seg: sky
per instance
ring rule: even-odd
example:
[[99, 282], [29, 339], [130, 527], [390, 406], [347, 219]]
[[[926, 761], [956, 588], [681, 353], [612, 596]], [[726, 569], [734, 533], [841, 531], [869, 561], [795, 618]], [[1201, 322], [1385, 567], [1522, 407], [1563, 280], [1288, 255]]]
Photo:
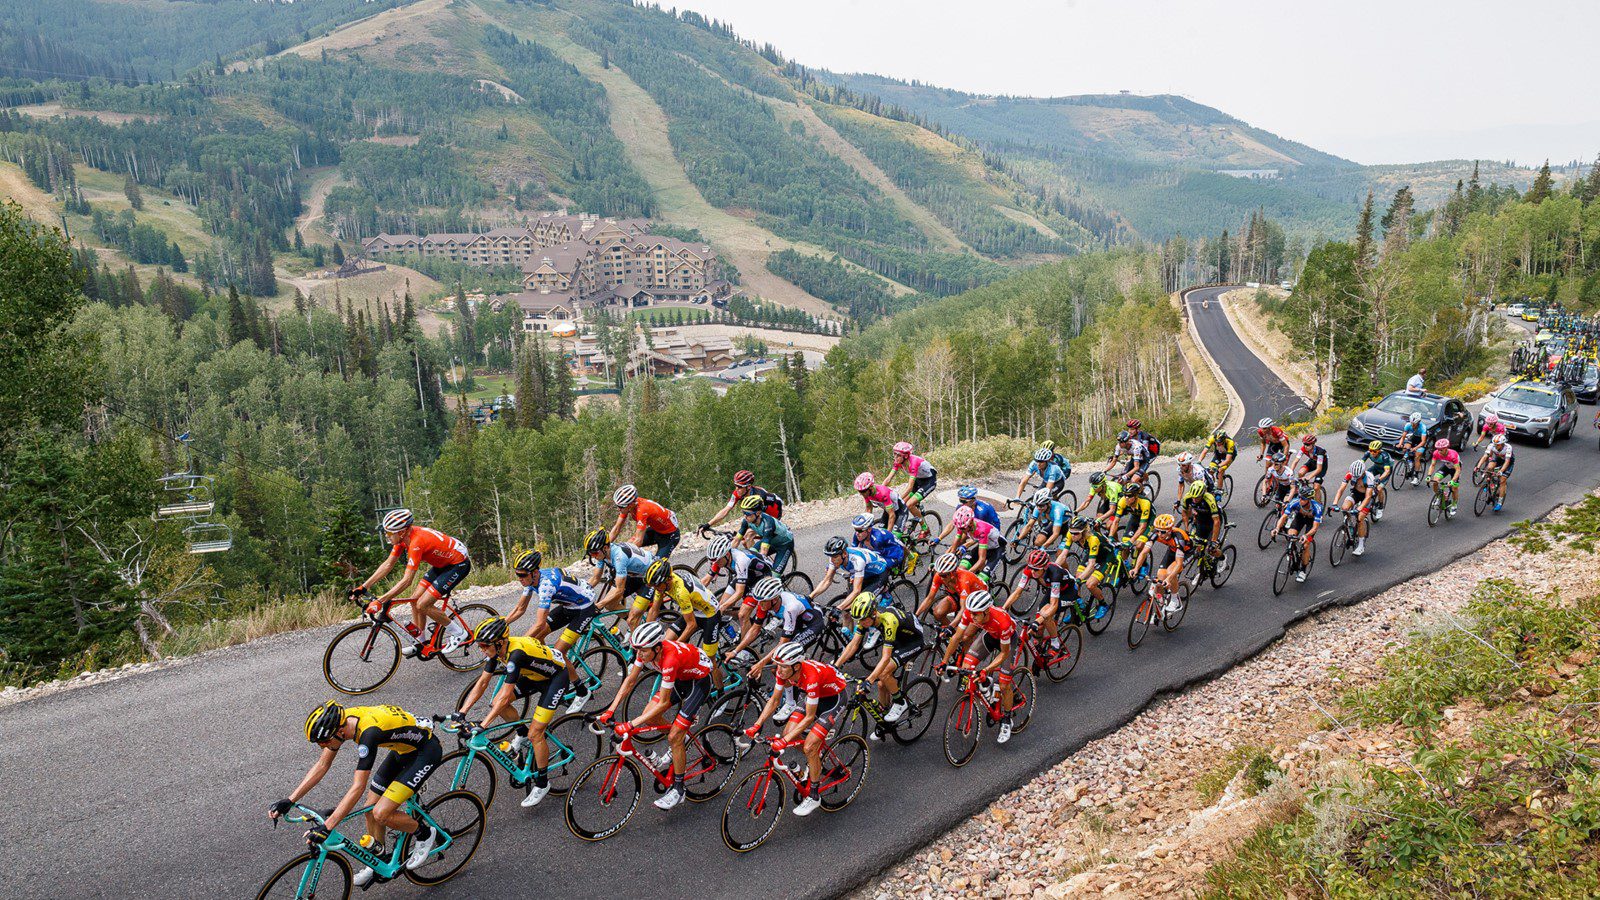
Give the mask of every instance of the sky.
[[1450, 0], [1341, 0], [1335, 4], [1272, 0], [757, 0], [677, 0], [675, 4], [727, 22], [745, 38], [770, 43], [803, 65], [843, 72], [868, 72], [978, 93], [1043, 96], [1120, 91], [1179, 94], [1287, 138], [1366, 164], [1469, 158], [1538, 162], [1592, 161], [1600, 151], [1600, 101], [1595, 92], [1595, 35], [1600, 34], [1600, 4], [1591, 0]]

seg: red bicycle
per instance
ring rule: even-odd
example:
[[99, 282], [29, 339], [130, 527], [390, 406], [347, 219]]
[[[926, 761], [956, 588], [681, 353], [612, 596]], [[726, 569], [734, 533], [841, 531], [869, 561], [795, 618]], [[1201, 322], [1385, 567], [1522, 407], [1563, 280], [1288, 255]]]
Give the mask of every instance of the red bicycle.
[[[648, 756], [635, 747], [634, 734], [667, 733], [671, 724], [641, 726], [618, 739], [614, 735], [615, 753], [595, 760], [574, 779], [565, 798], [565, 819], [572, 833], [587, 841], [601, 841], [621, 832], [637, 809], [643, 792], [641, 769], [653, 776], [655, 793], [662, 794], [672, 787], [670, 758], [665, 749]], [[684, 776], [685, 795], [692, 802], [703, 802], [718, 795], [733, 776], [742, 753], [732, 726], [714, 722], [690, 732], [686, 748], [687, 769]], [[591, 721], [590, 730], [599, 733], [605, 728]]]
[[[984, 718], [992, 724], [999, 724], [1005, 717], [1000, 705], [998, 684], [989, 674], [970, 670], [956, 670], [959, 674], [960, 700], [952, 707], [945, 723], [943, 745], [947, 762], [956, 767], [962, 767], [972, 759], [981, 741]], [[1037, 681], [1029, 667], [1019, 666], [1013, 671], [1012, 734], [1022, 733], [1030, 723], [1037, 697]]]
[[[350, 598], [363, 606], [362, 620], [343, 629], [331, 640], [323, 656], [322, 666], [325, 678], [334, 689], [349, 695], [367, 694], [382, 686], [395, 672], [402, 656], [402, 640], [395, 627], [404, 628], [412, 643], [422, 640], [422, 631], [416, 621], [414, 600], [398, 598], [382, 604], [375, 601], [363, 603], [366, 593], [353, 593]], [[439, 627], [421, 644], [416, 655], [421, 661], [436, 658], [450, 670], [464, 672], [480, 667], [484, 661], [483, 655], [469, 639], [447, 655], [441, 651], [448, 628]], [[469, 637], [483, 620], [499, 614], [485, 603], [472, 603], [456, 606], [450, 597], [445, 597], [439, 607], [453, 624], [464, 629]], [[397, 622], [389, 611], [395, 603], [411, 603], [414, 619], [403, 623]]]
[[[807, 777], [807, 763], [802, 759], [798, 767], [791, 767], [780, 759], [784, 748], [773, 747], [771, 739], [758, 739], [770, 747], [764, 765], [741, 780], [726, 804], [722, 817], [721, 832], [725, 845], [736, 852], [748, 852], [761, 846], [774, 831], [787, 802], [786, 780], [797, 796], [803, 779]], [[866, 741], [857, 734], [845, 734], [836, 737], [823, 748], [821, 757], [823, 776], [814, 786], [824, 812], [834, 812], [850, 804], [861, 791], [869, 768], [870, 754]]]

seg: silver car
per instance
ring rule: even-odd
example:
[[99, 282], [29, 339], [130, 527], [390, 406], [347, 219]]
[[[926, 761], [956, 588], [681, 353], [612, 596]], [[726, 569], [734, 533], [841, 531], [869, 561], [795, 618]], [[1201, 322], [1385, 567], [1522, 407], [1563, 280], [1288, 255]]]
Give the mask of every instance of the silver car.
[[1578, 420], [1577, 403], [1573, 390], [1568, 386], [1535, 381], [1518, 381], [1492, 395], [1480, 412], [1479, 425], [1481, 430], [1483, 415], [1493, 413], [1506, 425], [1508, 433], [1532, 438], [1547, 447], [1552, 445], [1557, 437], [1570, 438]]

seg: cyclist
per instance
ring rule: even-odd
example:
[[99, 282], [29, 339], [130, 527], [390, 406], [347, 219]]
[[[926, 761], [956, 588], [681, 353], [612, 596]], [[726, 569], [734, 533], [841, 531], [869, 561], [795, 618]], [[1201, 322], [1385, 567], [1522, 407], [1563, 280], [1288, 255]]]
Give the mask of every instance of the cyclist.
[[1223, 528], [1221, 509], [1213, 492], [1200, 482], [1193, 482], [1186, 488], [1181, 500], [1183, 519], [1192, 538], [1205, 546], [1215, 548], [1220, 544]]
[[1216, 484], [1220, 485], [1228, 469], [1237, 458], [1238, 448], [1236, 443], [1226, 430], [1219, 427], [1213, 431], [1205, 446], [1205, 451], [1211, 454], [1210, 468], [1214, 471], [1213, 477]]
[[726, 504], [705, 523], [700, 526], [698, 530], [705, 531], [723, 522], [737, 509], [742, 509], [741, 502], [748, 496], [760, 497], [762, 510], [775, 519], [781, 519], [784, 505], [781, 497], [765, 488], [755, 485], [753, 473], [747, 470], [741, 470], [735, 473], [733, 480], [733, 490]]
[[1494, 511], [1500, 512], [1509, 490], [1509, 481], [1514, 465], [1513, 449], [1506, 434], [1495, 434], [1478, 464], [1487, 473], [1499, 473], [1501, 477], [1494, 503]]
[[897, 536], [893, 532], [873, 526], [873, 517], [864, 512], [855, 516], [852, 521], [853, 535], [850, 546], [868, 549], [877, 553], [887, 561], [890, 570], [898, 571], [906, 556], [906, 549]]
[[1275, 451], [1269, 459], [1266, 471], [1266, 486], [1267, 496], [1272, 500], [1281, 501], [1289, 495], [1296, 483], [1295, 473], [1284, 451]]
[[1302, 480], [1314, 482], [1318, 487], [1322, 486], [1328, 470], [1329, 458], [1325, 448], [1318, 446], [1316, 434], [1308, 432], [1301, 438], [1301, 462], [1296, 473]]
[[737, 533], [738, 538], [746, 549], [755, 549], [769, 560], [775, 571], [784, 571], [794, 553], [794, 537], [789, 527], [764, 510], [757, 507], [758, 500], [751, 496], [741, 501], [742, 521]]
[[922, 517], [921, 502], [936, 490], [937, 476], [935, 468], [924, 458], [914, 455], [912, 444], [901, 440], [892, 447], [892, 465], [886, 484], [893, 482], [896, 471], [906, 471], [908, 482], [899, 494], [905, 502], [911, 516], [920, 522]]
[[[971, 510], [965, 507], [958, 507], [951, 516], [956, 535], [949, 551], [963, 555], [965, 565], [976, 571], [980, 571], [985, 584], [989, 582], [1004, 557], [1006, 542], [999, 528], [977, 520]], [[963, 547], [967, 548], [963, 554]]]
[[752, 585], [766, 577], [774, 574], [771, 565], [763, 555], [752, 550], [736, 546], [728, 536], [719, 534], [710, 541], [706, 550], [706, 559], [711, 563], [725, 566], [728, 578], [728, 585], [718, 603], [720, 611], [725, 614], [737, 605], [742, 626], [747, 618], [748, 607], [743, 603]]
[[1072, 510], [1065, 504], [1053, 499], [1047, 489], [1041, 487], [1034, 494], [1024, 513], [1024, 527], [1016, 539], [1025, 543], [1032, 534], [1034, 546], [1055, 550], [1061, 549], [1064, 545], [1066, 527], [1072, 516]]
[[[794, 808], [794, 815], [806, 817], [821, 806], [816, 787], [822, 776], [821, 751], [836, 716], [843, 708], [841, 701], [848, 684], [842, 673], [832, 665], [804, 658], [804, 650], [797, 644], [783, 644], [775, 653], [775, 689], [753, 726], [744, 732], [752, 739], [760, 732], [761, 723], [773, 715], [781, 703], [793, 705], [797, 710], [788, 720], [781, 737], [773, 741], [773, 749], [785, 749], [803, 741], [802, 749], [808, 764], [807, 778], [798, 791], [803, 800]], [[805, 698], [803, 711], [799, 698], [803, 694]]]
[[879, 702], [886, 710], [882, 722], [892, 724], [904, 716], [907, 704], [895, 674], [898, 668], [908, 666], [928, 646], [914, 616], [894, 606], [879, 609], [877, 598], [869, 593], [862, 593], [852, 601], [849, 612], [854, 624], [855, 633], [836, 661], [835, 666], [840, 668], [851, 660], [869, 637], [876, 638], [883, 652], [866, 680], [877, 685]]
[[973, 670], [978, 675], [979, 655], [968, 650], [975, 639], [982, 631], [984, 648], [993, 656], [980, 672], [985, 675], [995, 675], [999, 693], [999, 706], [1003, 713], [996, 741], [1000, 745], [1009, 741], [1013, 728], [1013, 661], [1018, 634], [1016, 621], [1010, 613], [993, 606], [991, 594], [985, 589], [970, 594], [964, 599], [957, 629], [946, 649], [938, 667], [946, 671], [951, 657], [958, 652], [962, 653], [961, 668]]
[[1356, 542], [1353, 552], [1357, 557], [1365, 553], [1365, 541], [1369, 528], [1367, 518], [1377, 494], [1375, 479], [1363, 460], [1359, 459], [1351, 463], [1333, 498], [1333, 504], [1339, 508], [1357, 513]]
[[1289, 450], [1289, 439], [1285, 431], [1270, 418], [1263, 418], [1258, 421], [1256, 431], [1260, 444], [1257, 457], [1258, 461], [1271, 458], [1277, 453], [1287, 454]]
[[1048, 490], [1052, 498], [1060, 495], [1065, 488], [1066, 481], [1070, 476], [1070, 463], [1065, 467], [1057, 464], [1056, 460], [1060, 455], [1054, 452], [1053, 448], [1042, 446], [1035, 451], [1033, 458], [1018, 486], [1015, 498], [1021, 498], [1033, 477], [1037, 474], [1041, 481], [1041, 487]]
[[1160, 451], [1160, 441], [1152, 434], [1142, 429], [1142, 422], [1137, 419], [1130, 419], [1126, 424], [1126, 430], [1133, 436], [1135, 441], [1145, 446], [1147, 453], [1151, 460], [1158, 456]]
[[1194, 454], [1185, 451], [1178, 454], [1175, 460], [1177, 467], [1176, 471], [1180, 493], [1190, 484], [1196, 482], [1204, 483], [1208, 490], [1216, 490], [1211, 478], [1211, 473], [1202, 467]]
[[1494, 413], [1485, 413], [1475, 435], [1471, 449], [1475, 450], [1487, 440], [1491, 440], [1496, 436], [1507, 434], [1507, 425]]
[[1448, 438], [1441, 437], [1435, 441], [1433, 450], [1426, 475], [1430, 478], [1442, 478], [1450, 484], [1449, 498], [1445, 511], [1447, 516], [1453, 517], [1456, 511], [1458, 497], [1460, 460], [1459, 453], [1450, 447]]
[[1104, 472], [1109, 472], [1121, 461], [1125, 459], [1124, 466], [1117, 476], [1123, 483], [1124, 487], [1129, 489], [1141, 486], [1145, 474], [1153, 461], [1145, 444], [1128, 431], [1124, 430], [1117, 434], [1116, 443]]
[[[1003, 527], [999, 513], [993, 505], [979, 498], [979, 493], [976, 487], [966, 485], [958, 489], [958, 504], [972, 509], [975, 517], [996, 527]], [[951, 526], [947, 524], [940, 536], [941, 539], [950, 532]]]
[[[434, 529], [416, 525], [411, 510], [393, 509], [384, 516], [382, 528], [393, 549], [384, 561], [352, 594], [359, 596], [390, 574], [400, 556], [405, 556], [405, 572], [401, 580], [368, 605], [369, 610], [377, 611], [416, 586], [416, 590], [406, 599], [413, 605], [413, 620], [420, 626], [426, 618], [447, 629], [439, 652], [452, 654], [470, 639], [465, 627], [456, 623], [439, 607], [472, 569], [467, 547], [460, 541]], [[430, 638], [431, 634], [413, 638], [413, 643], [402, 650], [408, 656], [415, 656]], [[430, 567], [417, 584], [418, 566], [425, 561]]]
[[871, 513], [875, 510], [881, 510], [883, 527], [891, 531], [906, 532], [906, 525], [909, 515], [909, 509], [904, 499], [885, 484], [877, 484], [871, 472], [862, 472], [855, 478], [854, 487], [863, 499], [866, 512]]
[[[591, 591], [597, 590], [609, 570], [612, 582], [597, 602], [601, 610], [614, 609], [629, 597], [648, 599], [648, 588], [643, 577], [650, 564], [655, 561], [655, 555], [628, 542], [610, 540], [605, 529], [594, 528], [585, 535], [585, 555], [594, 566], [588, 585]], [[514, 614], [507, 620], [514, 623], [517, 618]]]
[[1323, 505], [1314, 499], [1314, 489], [1310, 483], [1301, 483], [1297, 489], [1296, 495], [1286, 506], [1273, 530], [1274, 535], [1287, 531], [1290, 536], [1301, 535], [1303, 539], [1301, 564], [1295, 576], [1297, 582], [1304, 582], [1314, 549], [1313, 542], [1322, 521], [1324, 510]]
[[648, 617], [652, 622], [657, 618], [662, 604], [669, 601], [673, 603], [682, 617], [682, 626], [674, 633], [668, 635], [668, 640], [687, 642], [688, 638], [698, 632], [700, 647], [709, 658], [716, 658], [722, 627], [721, 613], [713, 599], [714, 593], [690, 572], [674, 572], [668, 559], [657, 559], [646, 573], [646, 581], [655, 592]]
[[1074, 514], [1080, 514], [1094, 501], [1098, 499], [1096, 515], [1102, 515], [1114, 507], [1124, 492], [1124, 487], [1120, 482], [1107, 477], [1104, 472], [1094, 472], [1089, 476], [1090, 491], [1075, 509]]
[[1368, 443], [1367, 451], [1361, 459], [1375, 482], [1376, 494], [1372, 507], [1372, 516], [1375, 521], [1383, 519], [1387, 496], [1386, 485], [1392, 471], [1394, 463], [1381, 440], [1374, 439]]
[[[418, 822], [399, 808], [411, 798], [443, 757], [442, 746], [431, 730], [410, 713], [395, 705], [345, 707], [331, 700], [313, 709], [305, 720], [305, 738], [321, 748], [320, 756], [289, 795], [270, 806], [268, 816], [274, 821], [286, 814], [324, 778], [345, 741], [358, 742], [354, 781], [322, 824], [310, 829], [305, 837], [314, 844], [326, 841], [332, 829], [356, 808], [359, 803], [371, 807], [365, 815], [366, 832], [375, 842], [368, 848], [381, 857], [387, 828], [411, 835], [412, 847], [404, 862], [407, 869], [423, 866], [440, 838], [430, 826]], [[352, 878], [354, 885], [364, 888], [374, 880], [375, 872], [365, 867]], [[379, 750], [390, 751], [381, 764], [375, 765]]]
[[614, 541], [630, 518], [635, 522], [635, 530], [631, 543], [640, 547], [654, 547], [656, 556], [660, 559], [668, 559], [681, 539], [681, 534], [675, 514], [657, 502], [640, 497], [634, 484], [623, 484], [613, 493], [613, 504], [618, 511], [617, 519], [608, 532], [608, 539]]
[[[778, 631], [779, 645], [792, 641], [808, 651], [821, 636], [824, 624], [823, 614], [816, 610], [808, 597], [784, 589], [778, 578], [769, 576], [757, 582], [747, 603], [751, 605], [752, 613], [732, 656], [737, 656], [756, 640], [765, 621], [773, 616]], [[752, 677], [757, 676], [772, 656], [770, 652], [752, 666], [750, 672]]]
[[833, 582], [836, 576], [840, 576], [848, 584], [849, 592], [838, 604], [841, 608], [852, 598], [865, 590], [876, 593], [887, 582], [889, 565], [887, 560], [876, 552], [862, 547], [850, 547], [843, 537], [836, 536], [827, 539], [823, 551], [830, 559], [829, 566], [822, 578], [810, 595], [810, 600], [817, 600]]
[[1129, 539], [1136, 542], [1144, 538], [1154, 517], [1153, 504], [1142, 492], [1124, 491], [1112, 509], [1096, 519], [1100, 526], [1107, 531], [1108, 537], [1114, 540], [1118, 538], [1123, 526], [1123, 518], [1127, 516], [1133, 531]]
[[460, 722], [482, 696], [495, 676], [502, 673], [507, 677], [476, 728], [484, 729], [496, 720], [512, 722], [515, 701], [537, 694], [540, 698], [528, 724], [517, 726], [510, 748], [513, 755], [519, 757], [531, 747], [535, 763], [530, 789], [520, 805], [525, 808], [535, 806], [547, 796], [550, 790], [548, 779], [549, 748], [545, 732], [569, 683], [568, 672], [563, 652], [548, 645], [536, 637], [509, 636], [507, 620], [497, 616], [485, 619], [476, 629], [473, 640], [486, 657], [482, 672], [449, 719]]
[[1182, 608], [1183, 600], [1179, 590], [1179, 581], [1186, 558], [1193, 553], [1192, 541], [1189, 533], [1177, 525], [1176, 519], [1172, 514], [1164, 513], [1156, 517], [1154, 524], [1154, 533], [1151, 539], [1142, 545], [1130, 569], [1137, 572], [1159, 544], [1165, 548], [1161, 561], [1157, 564], [1156, 577], [1165, 587], [1168, 593], [1163, 611], [1176, 612]]
[[1049, 636], [1051, 649], [1059, 649], [1057, 614], [1062, 599], [1081, 607], [1081, 602], [1077, 581], [1068, 569], [1053, 562], [1049, 553], [1043, 549], [1033, 549], [1024, 560], [1023, 577], [1017, 580], [1016, 585], [1003, 606], [1008, 613], [1030, 584], [1036, 583], [1047, 592], [1048, 599], [1035, 611], [1035, 619], [1045, 634]]
[[1418, 484], [1423, 470], [1423, 456], [1427, 441], [1427, 430], [1422, 421], [1421, 413], [1412, 413], [1403, 429], [1399, 442], [1399, 453], [1410, 455], [1413, 465], [1410, 480], [1413, 485]]
[[987, 589], [986, 583], [972, 571], [960, 567], [960, 559], [954, 552], [943, 554], [936, 559], [932, 568], [933, 572], [927, 593], [916, 609], [916, 615], [919, 619], [931, 612], [936, 622], [943, 624], [954, 614], [962, 601], [974, 591]]
[[[1099, 602], [1105, 602], [1105, 597], [1101, 584], [1111, 572], [1118, 559], [1118, 552], [1113, 542], [1100, 536], [1087, 518], [1079, 517], [1070, 524], [1071, 543], [1081, 546], [1084, 552], [1084, 561], [1075, 574], [1080, 583]], [[1056, 563], [1065, 565], [1068, 551], [1063, 550], [1057, 556]]]
[[[523, 588], [520, 597], [506, 621], [508, 625], [520, 619], [532, 598], [537, 597], [533, 621], [526, 633], [527, 637], [542, 640], [549, 634], [559, 633], [553, 647], [562, 654], [574, 646], [592, 618], [600, 611], [593, 592], [589, 586], [555, 567], [540, 570], [541, 555], [535, 549], [523, 553], [516, 562], [514, 571]], [[567, 709], [569, 713], [582, 711], [589, 700], [588, 685], [578, 676], [573, 659], [565, 661], [567, 676], [574, 687], [575, 697]]]
[[700, 708], [711, 692], [712, 660], [702, 649], [686, 643], [667, 639], [664, 627], [658, 621], [641, 624], [629, 637], [635, 655], [612, 703], [596, 720], [603, 725], [612, 721], [618, 707], [644, 673], [659, 674], [659, 687], [640, 713], [628, 721], [615, 724], [617, 737], [624, 737], [641, 726], [666, 724], [665, 713], [676, 704], [678, 710], [668, 734], [671, 759], [671, 789], [654, 803], [658, 809], [669, 810], [683, 802], [686, 768], [686, 736]]

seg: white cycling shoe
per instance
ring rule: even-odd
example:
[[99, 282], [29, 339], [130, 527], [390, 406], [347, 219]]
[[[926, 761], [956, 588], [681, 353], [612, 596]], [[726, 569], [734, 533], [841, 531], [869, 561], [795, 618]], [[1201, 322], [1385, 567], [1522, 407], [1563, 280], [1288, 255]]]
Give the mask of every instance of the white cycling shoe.
[[371, 867], [365, 867], [353, 874], [352, 881], [353, 886], [364, 889], [374, 881], [376, 873]]
[[821, 806], [820, 799], [813, 794], [808, 796], [797, 805], [793, 811], [794, 815], [801, 817], [808, 816]]
[[669, 810], [680, 804], [684, 798], [684, 794], [682, 790], [676, 787], [673, 787], [653, 804], [660, 810]]
[[520, 802], [520, 806], [524, 808], [530, 808], [537, 805], [549, 794], [551, 789], [548, 784], [542, 787], [530, 784], [527, 794], [524, 799]]
[[1005, 744], [1010, 740], [1013, 730], [1012, 721], [1006, 720], [1000, 724], [996, 740], [996, 744]]
[[427, 862], [428, 857], [436, 845], [440, 836], [437, 829], [431, 829], [428, 839], [414, 839], [412, 848], [405, 861], [405, 868], [410, 869], [419, 868]]
[[465, 628], [453, 621], [445, 635], [445, 640], [440, 652], [444, 654], [450, 654], [455, 652], [468, 642], [469, 636]]
[[885, 723], [894, 723], [899, 721], [905, 714], [907, 710], [907, 705], [904, 700], [894, 702], [886, 712], [883, 719]]

